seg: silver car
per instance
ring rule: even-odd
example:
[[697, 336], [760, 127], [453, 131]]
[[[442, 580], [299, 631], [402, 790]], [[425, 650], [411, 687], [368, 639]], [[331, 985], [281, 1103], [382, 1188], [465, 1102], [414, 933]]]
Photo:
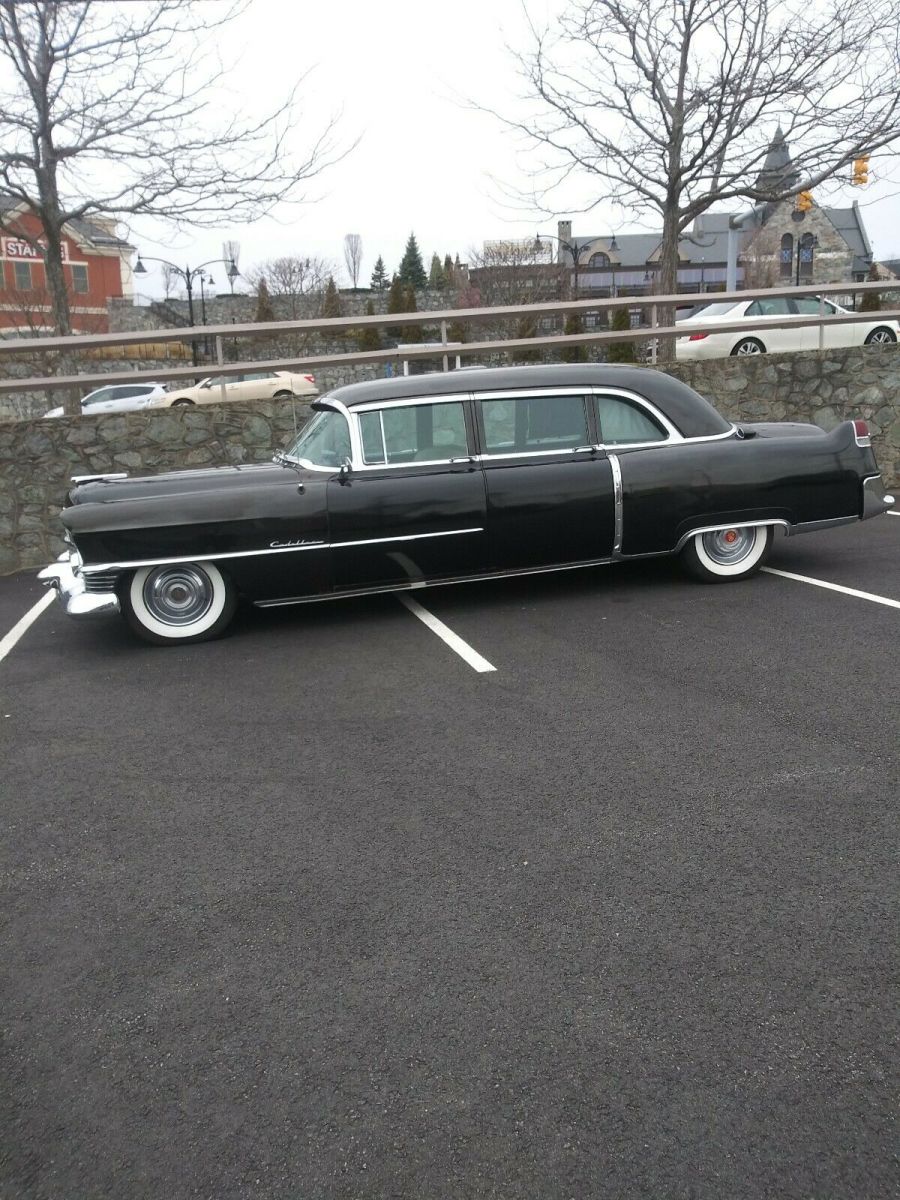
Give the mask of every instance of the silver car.
[[[81, 399], [82, 415], [94, 415], [100, 413], [137, 410], [159, 404], [166, 395], [165, 385], [153, 382], [108, 385], [94, 390]], [[61, 417], [65, 414], [63, 407], [59, 406], [48, 411], [44, 416], [52, 418]]]

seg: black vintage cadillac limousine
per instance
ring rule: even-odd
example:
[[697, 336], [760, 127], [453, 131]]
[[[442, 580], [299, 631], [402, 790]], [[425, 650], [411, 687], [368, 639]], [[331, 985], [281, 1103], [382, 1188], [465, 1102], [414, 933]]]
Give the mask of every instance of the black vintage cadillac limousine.
[[794, 535], [873, 517], [889, 508], [864, 421], [846, 421], [829, 433], [801, 423], [732, 424], [686, 384], [653, 369], [576, 364], [465, 371], [353, 384], [317, 399], [315, 414], [294, 442], [270, 464], [185, 471], [133, 479], [122, 475], [77, 477], [62, 516], [70, 551], [40, 573], [75, 618], [121, 611], [137, 634], [155, 643], [183, 643], [215, 637], [226, 628], [239, 597], [266, 606], [623, 561], [654, 555], [678, 555], [691, 574], [711, 582], [743, 579], [761, 567], [777, 528]]

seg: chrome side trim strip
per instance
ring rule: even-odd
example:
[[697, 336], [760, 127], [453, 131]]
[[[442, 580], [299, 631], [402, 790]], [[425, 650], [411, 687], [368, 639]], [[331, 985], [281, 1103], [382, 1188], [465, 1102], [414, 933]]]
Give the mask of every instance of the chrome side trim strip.
[[91, 482], [106, 481], [117, 481], [129, 478], [127, 472], [116, 472], [112, 473], [105, 473], [78, 475], [70, 477], [70, 481], [75, 485], [79, 485]]
[[509, 571], [504, 571], [407, 583], [401, 583], [360, 589], [265, 601], [253, 601], [255, 607], [263, 608], [289, 606], [370, 595], [420, 590], [424, 588], [448, 586], [473, 582], [496, 580], [601, 566], [612, 565], [614, 560], [610, 558], [600, 558], [581, 562]]
[[356, 546], [401, 542], [432, 538], [484, 532], [483, 527], [470, 528], [382, 538], [330, 543], [326, 542], [311, 542], [304, 545], [273, 547], [257, 550], [136, 560], [125, 560], [86, 565], [81, 568], [83, 574], [96, 574], [111, 571], [161, 565], [223, 560], [316, 550], [339, 549]]
[[616, 453], [611, 453], [606, 455], [612, 470], [614, 490], [614, 537], [612, 554], [614, 559], [620, 558], [622, 550], [624, 517], [623, 504], [623, 484], [620, 464]]

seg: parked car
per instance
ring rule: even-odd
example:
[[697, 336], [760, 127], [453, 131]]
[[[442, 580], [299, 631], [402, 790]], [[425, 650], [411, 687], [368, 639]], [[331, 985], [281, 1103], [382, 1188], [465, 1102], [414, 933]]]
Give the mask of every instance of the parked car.
[[[80, 401], [83, 415], [94, 415], [99, 413], [136, 410], [156, 405], [164, 401], [166, 394], [165, 384], [151, 382], [144, 382], [132, 384], [115, 384], [99, 388], [87, 394]], [[64, 408], [60, 406], [50, 410], [44, 415], [50, 419], [64, 416]]]
[[[820, 299], [814, 296], [799, 298], [776, 297], [736, 302], [713, 302], [676, 323], [687, 331], [692, 324], [705, 324], [746, 322], [746, 329], [719, 333], [689, 333], [676, 339], [676, 358], [681, 360], [819, 349], [819, 329], [816, 325], [777, 327], [775, 323], [789, 317], [814, 316], [820, 313]], [[879, 319], [874, 315], [872, 321], [850, 322], [824, 327], [824, 348], [896, 343], [900, 327], [895, 320]], [[850, 311], [828, 300], [824, 300], [825, 316], [833, 316]]]
[[261, 371], [234, 375], [209, 377], [196, 386], [187, 388], [173, 385], [166, 402], [172, 406], [222, 402], [222, 387], [224, 383], [224, 400], [229, 401], [248, 401], [318, 394], [314, 374], [299, 374], [283, 371]]
[[746, 579], [763, 564], [777, 528], [791, 535], [871, 518], [889, 508], [864, 421], [845, 421], [830, 433], [802, 423], [731, 424], [693, 390], [670, 375], [640, 367], [571, 364], [493, 369], [381, 380], [342, 387], [316, 401], [312, 420], [271, 464], [185, 471], [131, 479], [123, 475], [77, 477], [61, 517], [71, 549], [39, 576], [56, 590], [74, 618], [122, 611], [134, 631], [153, 643], [184, 643], [214, 637], [228, 626], [239, 595], [262, 607], [638, 559], [655, 555], [677, 555], [692, 574], [710, 583]]

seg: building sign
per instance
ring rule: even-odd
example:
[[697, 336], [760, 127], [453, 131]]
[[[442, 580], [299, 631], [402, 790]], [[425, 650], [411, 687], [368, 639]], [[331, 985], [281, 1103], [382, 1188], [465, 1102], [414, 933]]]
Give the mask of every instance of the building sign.
[[[46, 241], [38, 238], [35, 245], [19, 237], [11, 236], [4, 236], [0, 241], [0, 247], [2, 247], [2, 257], [9, 260], [32, 261], [43, 261], [46, 249]], [[62, 244], [62, 261], [69, 261], [68, 243], [64, 240]]]

